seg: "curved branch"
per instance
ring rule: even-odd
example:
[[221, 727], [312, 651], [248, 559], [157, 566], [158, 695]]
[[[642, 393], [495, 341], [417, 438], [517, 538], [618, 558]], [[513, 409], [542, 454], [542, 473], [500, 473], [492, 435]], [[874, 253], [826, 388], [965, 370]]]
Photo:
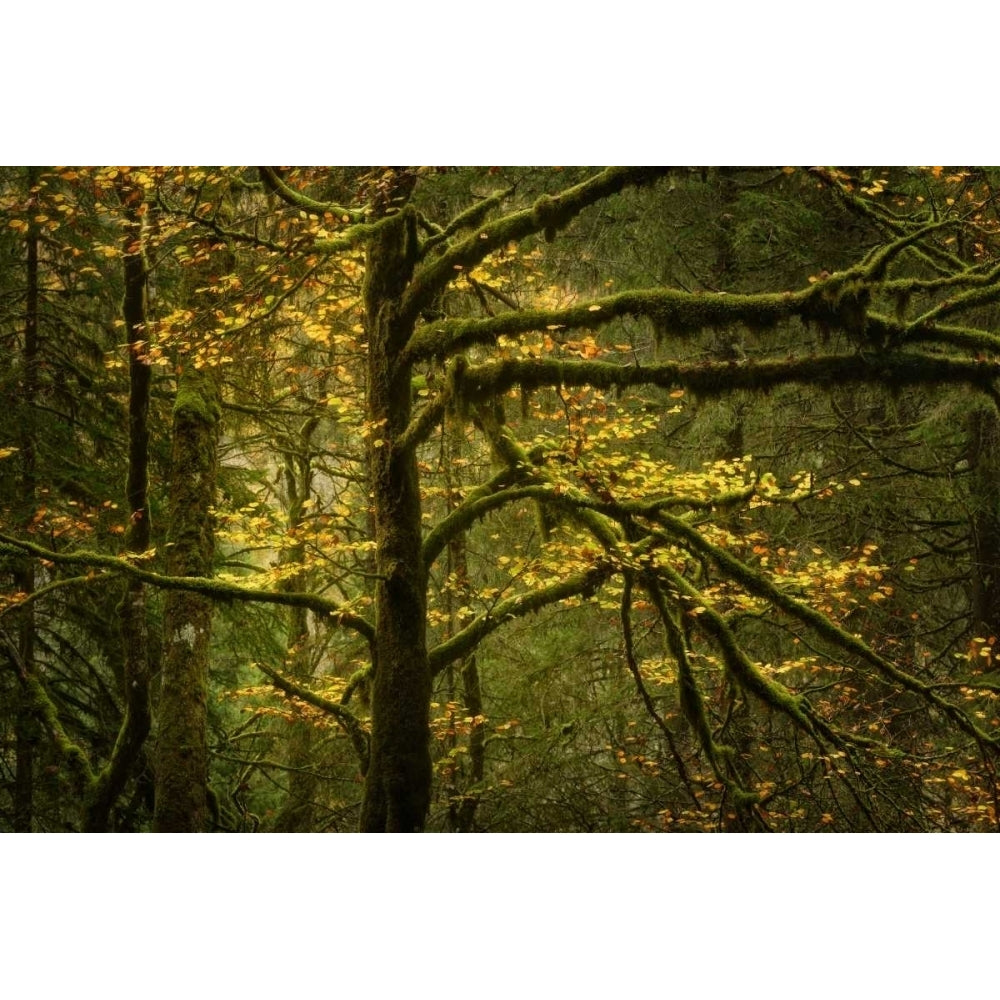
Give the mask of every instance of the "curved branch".
[[345, 707], [329, 700], [293, 682], [265, 665], [258, 663], [256, 667], [267, 676], [274, 686], [285, 693], [301, 700], [331, 715], [349, 737], [358, 756], [362, 776], [367, 773], [370, 755], [370, 743], [369, 736], [362, 727], [360, 721]]
[[445, 228], [427, 239], [422, 246], [421, 251], [422, 256], [435, 246], [444, 241], [461, 230], [477, 226], [487, 217], [492, 210], [498, 206], [514, 192], [513, 186], [506, 189], [497, 191], [455, 216]]
[[93, 574], [86, 574], [80, 576], [70, 577], [54, 580], [35, 590], [18, 600], [13, 600], [8, 604], [0, 608], [0, 619], [9, 613], [18, 611], [32, 604], [56, 590], [69, 586], [91, 583], [101, 578]]
[[57, 709], [46, 691], [42, 681], [23, 661], [17, 647], [4, 632], [0, 632], [7, 647], [10, 661], [14, 666], [27, 695], [27, 707], [42, 723], [47, 730], [57, 751], [66, 764], [85, 798], [94, 786], [95, 776], [86, 754], [81, 747], [70, 738], [60, 721]]
[[170, 576], [143, 569], [138, 561], [115, 557], [85, 550], [66, 553], [52, 551], [36, 544], [0, 533], [0, 551], [6, 547], [63, 565], [82, 565], [95, 566], [135, 578], [161, 589], [197, 592], [217, 600], [265, 603], [308, 608], [318, 615], [343, 627], [352, 629], [371, 643], [374, 639], [374, 628], [364, 617], [335, 602], [311, 593], [256, 590], [205, 577]]
[[335, 214], [344, 221], [359, 222], [365, 217], [365, 210], [352, 209], [330, 202], [317, 201], [288, 186], [280, 176], [274, 167], [258, 166], [257, 170], [265, 186], [287, 204], [293, 207], [310, 212]]
[[[855, 654], [878, 670], [884, 677], [917, 694], [951, 718], [963, 731], [996, 752], [1000, 749], [1000, 736], [992, 736], [979, 728], [965, 712], [937, 694], [933, 685], [925, 684], [880, 655], [862, 640], [841, 628], [820, 612], [798, 600], [758, 574], [748, 565], [707, 540], [696, 530], [681, 519], [662, 513], [656, 518], [674, 537], [683, 539], [687, 544], [712, 560], [719, 568], [753, 595], [766, 599], [776, 607], [812, 628], [815, 632], [845, 651]], [[815, 723], [816, 715], [809, 715], [810, 722]], [[771, 687], [776, 683], [763, 678]], [[672, 580], [679, 587], [681, 582]], [[663, 572], [671, 573], [668, 567]]]
[[[620, 608], [620, 616], [626, 665], [631, 675], [648, 714], [653, 720], [665, 738], [679, 777], [690, 795], [696, 808], [701, 811], [703, 807], [694, 789], [684, 761], [678, 749], [672, 732], [657, 709], [643, 679], [635, 656], [633, 632], [631, 620], [633, 573], [625, 573], [624, 584]], [[686, 651], [681, 648], [678, 663], [686, 659]], [[713, 764], [715, 756], [703, 745]], [[670, 617], [666, 614], [664, 618], [665, 623]]]
[[[832, 172], [822, 167], [812, 167], [812, 172], [831, 188], [837, 195], [845, 207], [855, 215], [866, 219], [894, 236], [904, 236], [912, 225], [926, 226], [926, 219], [917, 221], [897, 215], [875, 201], [866, 201], [847, 189], [840, 179]], [[913, 247], [915, 251], [931, 266], [941, 272], [948, 274], [965, 269], [965, 263], [958, 257], [932, 244]]]
[[568, 308], [552, 310], [533, 309], [505, 312], [493, 317], [440, 321], [424, 325], [416, 332], [403, 355], [410, 362], [441, 359], [475, 345], [494, 346], [498, 338], [549, 329], [597, 329], [620, 317], [650, 317], [661, 329], [685, 337], [702, 330], [743, 323], [764, 330], [796, 315], [807, 316], [811, 306], [818, 305], [824, 285], [820, 283], [800, 291], [751, 295], [731, 295], [723, 293], [692, 293], [671, 289], [651, 289], [627, 292], [584, 302]]
[[404, 324], [413, 323], [460, 270], [473, 267], [494, 251], [537, 232], [545, 232], [549, 237], [565, 226], [587, 207], [621, 191], [626, 187], [648, 183], [664, 175], [670, 168], [635, 168], [609, 168], [583, 182], [556, 195], [540, 197], [532, 207], [491, 222], [473, 235], [452, 247], [432, 262], [418, 270], [401, 304], [400, 317]]
[[592, 567], [569, 576], [556, 583], [498, 603], [491, 611], [480, 616], [463, 629], [431, 649], [427, 657], [433, 677], [449, 664], [469, 654], [489, 635], [507, 622], [568, 598], [595, 592], [618, 569], [611, 560], [600, 559]]

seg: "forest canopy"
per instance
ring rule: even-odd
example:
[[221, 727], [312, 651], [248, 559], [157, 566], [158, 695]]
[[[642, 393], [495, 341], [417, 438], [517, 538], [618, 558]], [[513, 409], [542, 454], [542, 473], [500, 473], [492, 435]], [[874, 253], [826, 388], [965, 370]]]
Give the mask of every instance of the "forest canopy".
[[18, 831], [954, 831], [998, 828], [1000, 616], [1000, 239], [993, 168], [0, 167], [0, 376], [8, 404], [0, 416], [0, 829]]

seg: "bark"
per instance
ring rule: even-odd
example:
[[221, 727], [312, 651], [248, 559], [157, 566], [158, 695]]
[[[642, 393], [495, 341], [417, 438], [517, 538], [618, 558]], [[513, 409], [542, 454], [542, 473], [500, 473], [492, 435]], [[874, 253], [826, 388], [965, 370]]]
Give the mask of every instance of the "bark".
[[[197, 832], [206, 830], [209, 822], [208, 789], [207, 712], [208, 657], [212, 608], [211, 598], [198, 592], [170, 591], [165, 599], [164, 618], [165, 641], [156, 761], [154, 828], [157, 832]], [[168, 539], [166, 564], [169, 575], [208, 577], [211, 571], [215, 540], [210, 510], [215, 495], [219, 409], [217, 388], [210, 375], [189, 367], [180, 377], [173, 417]]]
[[[314, 770], [314, 729], [308, 722], [295, 723], [290, 735], [286, 762], [289, 767], [286, 800], [274, 823], [275, 832], [308, 832], [315, 829], [316, 802], [318, 780]], [[284, 469], [288, 506], [288, 531], [298, 534], [302, 523], [304, 502], [309, 499], [312, 476], [309, 455], [311, 436], [318, 422], [314, 419], [306, 422], [298, 436], [296, 452], [287, 452], [284, 457]], [[298, 682], [309, 681], [312, 672], [308, 648], [309, 637], [307, 609], [303, 607], [290, 607], [287, 613], [286, 664], [292, 679]], [[282, 563], [302, 565], [305, 558], [305, 548], [300, 542], [282, 554]], [[306, 584], [305, 574], [300, 572], [282, 581], [281, 590], [302, 590]]]
[[[478, 787], [483, 780], [485, 771], [485, 729], [474, 722], [470, 731], [468, 751], [469, 773], [464, 785], [474, 791], [460, 789], [456, 780], [458, 760], [453, 763], [456, 770], [449, 781], [449, 827], [456, 832], [472, 832], [475, 828], [475, 815], [479, 802]], [[462, 630], [458, 608], [469, 603], [471, 592], [467, 555], [466, 532], [462, 530], [449, 540], [447, 548], [447, 565], [449, 577], [454, 579], [458, 595], [449, 591], [445, 602], [449, 618], [448, 639]], [[445, 484], [449, 515], [457, 505], [453, 475], [459, 459], [463, 457], [466, 430], [460, 420], [456, 419], [445, 424]], [[460, 665], [464, 714], [474, 719], [483, 714], [482, 695], [476, 657], [473, 653]], [[449, 701], [453, 700], [454, 666], [448, 664]], [[546, 511], [545, 505], [539, 505], [540, 511]]]
[[[33, 218], [29, 218], [27, 235], [26, 288], [22, 353], [22, 414], [20, 424], [21, 495], [25, 510], [24, 527], [30, 526], [35, 509], [36, 475], [36, 402], [39, 390], [39, 331], [38, 327], [39, 265], [39, 230]], [[15, 724], [15, 760], [13, 826], [15, 832], [31, 832], [33, 821], [35, 757], [41, 729], [30, 705], [30, 700], [23, 692], [18, 700]], [[18, 651], [22, 671], [33, 673], [35, 654], [35, 628], [33, 603], [19, 613]], [[35, 590], [35, 563], [27, 559], [15, 569], [14, 588], [27, 595]], [[27, 178], [29, 193], [37, 181], [38, 168], [30, 167]]]
[[971, 531], [973, 547], [973, 564], [971, 568], [972, 598], [972, 628], [975, 635], [1000, 636], [1000, 419], [994, 406], [976, 407], [969, 419], [969, 458], [972, 471], [970, 480], [971, 500]]
[[371, 754], [361, 815], [361, 830], [403, 832], [423, 830], [430, 801], [431, 765], [429, 742], [429, 711], [431, 681], [426, 642], [426, 570], [422, 558], [421, 505], [414, 449], [396, 444], [410, 420], [411, 368], [399, 360], [413, 327], [399, 318], [398, 304], [412, 274], [416, 250], [415, 216], [406, 209], [387, 219], [368, 249], [364, 295], [368, 340], [368, 359], [366, 413], [369, 424], [368, 454], [376, 548], [376, 625], [372, 712]]
[[[147, 550], [150, 543], [150, 523], [148, 509], [148, 420], [151, 372], [146, 356], [146, 294], [147, 270], [142, 241], [141, 193], [123, 186], [121, 194], [124, 205], [123, 263], [125, 287], [123, 309], [129, 346], [128, 461], [126, 496], [129, 521], [125, 539], [127, 551], [138, 554]], [[135, 578], [128, 580], [118, 611], [124, 654], [123, 685], [124, 715], [110, 760], [97, 777], [85, 810], [85, 829], [94, 833], [108, 829], [111, 810], [129, 778], [134, 772], [151, 725], [145, 586]]]

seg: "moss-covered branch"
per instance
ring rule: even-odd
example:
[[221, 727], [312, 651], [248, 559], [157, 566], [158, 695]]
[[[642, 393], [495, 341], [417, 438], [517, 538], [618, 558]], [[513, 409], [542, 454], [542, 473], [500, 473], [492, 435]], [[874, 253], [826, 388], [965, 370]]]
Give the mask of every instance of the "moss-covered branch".
[[445, 386], [431, 399], [422, 406], [408, 424], [405, 430], [396, 441], [395, 446], [398, 451], [403, 452], [414, 449], [428, 438], [444, 419], [451, 402], [450, 386]]
[[568, 598], [594, 593], [617, 569], [612, 561], [602, 559], [586, 570], [572, 574], [551, 585], [499, 602], [489, 611], [481, 615], [456, 634], [440, 643], [429, 651], [429, 663], [432, 674], [436, 675], [448, 665], [470, 654], [486, 637], [506, 623]]
[[[494, 346], [499, 337], [549, 330], [597, 330], [616, 318], [649, 318], [663, 335], [685, 338], [704, 330], [730, 329], [740, 324], [756, 331], [769, 329], [792, 318], [845, 330], [862, 346], [867, 342], [874, 348], [897, 343], [903, 339], [957, 343], [955, 337], [968, 333], [962, 328], [944, 328], [936, 323], [942, 316], [1000, 299], [1000, 269], [981, 275], [954, 276], [955, 288], [972, 285], [965, 291], [956, 291], [948, 300], [909, 324], [867, 311], [872, 294], [882, 287], [866, 272], [884, 266], [885, 261], [877, 258], [855, 271], [842, 272], [801, 291], [751, 295], [705, 294], [666, 289], [633, 291], [589, 301], [565, 309], [508, 311], [488, 318], [444, 320], [426, 324], [417, 331], [403, 356], [411, 362], [445, 358], [476, 345]], [[906, 283], [893, 282], [887, 289], [897, 298], [913, 291]], [[1000, 339], [981, 331], [977, 336], [992, 342], [995, 351]]]
[[[939, 695], [933, 685], [925, 684], [876, 652], [861, 639], [840, 627], [823, 614], [778, 587], [765, 577], [727, 551], [711, 543], [694, 528], [681, 519], [661, 512], [656, 518], [675, 539], [683, 540], [688, 547], [705, 555], [731, 579], [737, 582], [751, 594], [765, 599], [844, 651], [854, 654], [872, 666], [888, 680], [918, 695], [948, 716], [966, 733], [995, 751], [1000, 750], [1000, 737], [994, 737], [979, 728], [966, 713]], [[678, 578], [671, 581], [680, 588], [687, 585]], [[762, 678], [767, 684], [773, 686], [775, 682]], [[710, 617], [705, 620], [713, 625], [715, 620]], [[741, 661], [734, 660], [735, 665], [743, 667]], [[705, 615], [715, 615], [709, 609]], [[756, 686], [757, 681], [748, 675]]]
[[308, 608], [320, 617], [356, 632], [370, 642], [374, 636], [373, 626], [365, 618], [337, 603], [312, 593], [257, 590], [220, 581], [215, 578], [171, 576], [144, 569], [140, 562], [85, 550], [70, 552], [57, 552], [31, 542], [0, 534], [0, 552], [5, 548], [29, 554], [58, 564], [99, 567], [114, 573], [130, 576], [161, 589], [197, 592], [223, 602], [235, 601], [265, 603]]
[[[661, 511], [679, 507], [713, 510], [740, 505], [750, 500], [757, 491], [753, 486], [726, 495], [705, 499], [677, 494], [648, 501], [605, 501], [563, 484], [537, 480], [537, 470], [535, 481], [531, 482], [532, 472], [525, 472], [521, 486], [512, 484], [493, 492], [469, 498], [435, 526], [424, 541], [424, 562], [429, 566], [438, 558], [450, 540], [468, 529], [487, 514], [518, 501], [533, 500], [578, 516], [586, 510], [620, 522], [633, 517], [652, 517]], [[613, 545], [616, 540], [609, 535], [610, 526], [605, 525], [598, 535], [603, 544]]]
[[581, 303], [568, 308], [551, 310], [533, 309], [506, 312], [487, 318], [444, 320], [427, 324], [416, 331], [405, 355], [411, 361], [442, 359], [475, 345], [494, 345], [499, 337], [557, 328], [561, 330], [597, 329], [620, 317], [647, 317], [670, 336], [686, 337], [703, 330], [745, 324], [756, 329], [768, 329], [793, 316], [810, 314], [809, 307], [820, 300], [819, 285], [801, 291], [750, 295], [730, 295], [719, 293], [690, 293], [673, 289], [652, 289], [626, 292]]
[[471, 206], [452, 219], [444, 229], [430, 237], [424, 242], [421, 248], [421, 255], [426, 257], [428, 251], [462, 230], [478, 226], [486, 219], [491, 212], [513, 193], [514, 188], [510, 187], [496, 192]]
[[99, 574], [90, 573], [82, 575], [54, 580], [11, 602], [0, 608], [0, 618], [18, 611], [35, 603], [55, 591], [69, 586], [88, 585], [108, 574]]
[[581, 183], [554, 196], [542, 196], [529, 208], [509, 215], [484, 225], [468, 238], [451, 247], [433, 261], [418, 270], [403, 300], [400, 313], [405, 323], [413, 323], [420, 314], [461, 270], [473, 267], [494, 251], [512, 242], [517, 242], [534, 233], [543, 232], [550, 238], [588, 207], [629, 187], [651, 182], [664, 174], [668, 168], [636, 168], [609, 168]]
[[[723, 616], [703, 602], [702, 594], [679, 573], [667, 565], [661, 565], [655, 571], [678, 596], [685, 614], [696, 613], [699, 626], [714, 639], [723, 655], [723, 659], [732, 679], [743, 689], [753, 694], [765, 704], [787, 716], [799, 728], [811, 734], [816, 735], [804, 698], [795, 695], [781, 684], [766, 677], [747, 656]], [[701, 536], [691, 528], [691, 534]]]
[[871, 383], [893, 388], [921, 385], [968, 384], [989, 392], [994, 379], [1000, 376], [1000, 361], [959, 358], [913, 352], [814, 355], [809, 357], [743, 362], [669, 362], [646, 366], [627, 366], [609, 362], [536, 359], [511, 359], [465, 368], [459, 392], [466, 401], [475, 402], [495, 398], [516, 385], [523, 388], [591, 386], [600, 389], [652, 386], [684, 389], [700, 397], [716, 397], [738, 390], [765, 392], [786, 384], [806, 384], [829, 387], [846, 384]]
[[81, 794], [86, 798], [94, 784], [94, 774], [86, 754], [67, 734], [59, 718], [57, 708], [48, 695], [41, 680], [23, 660], [17, 647], [4, 632], [0, 632], [6, 646], [9, 661], [16, 669], [17, 675], [25, 693], [25, 706], [42, 724], [49, 734], [53, 745], [68, 769]]
[[969, 277], [965, 283], [974, 286], [962, 291], [956, 292], [918, 317], [911, 325], [915, 328], [928, 328], [943, 318], [966, 309], [996, 301], [1000, 294], [997, 284], [1000, 279], [1000, 266], [985, 273]]
[[[894, 237], [906, 236], [915, 226], [922, 227], [927, 224], [927, 217], [917, 220], [899, 215], [888, 208], [882, 203], [874, 200], [861, 198], [844, 184], [842, 179], [834, 172], [822, 167], [813, 167], [811, 171], [832, 189], [845, 207], [854, 214], [871, 222]], [[959, 257], [930, 242], [913, 245], [914, 251], [927, 263], [940, 272], [950, 274], [963, 270], [966, 265]]]
[[[661, 714], [657, 711], [654, 701], [645, 684], [635, 655], [633, 631], [631, 620], [633, 581], [634, 574], [626, 572], [620, 609], [620, 613], [625, 661], [648, 714], [657, 726], [666, 741], [679, 776], [691, 797], [696, 809], [700, 810], [702, 806], [694, 789], [684, 761], [678, 749], [672, 732]], [[679, 648], [668, 640], [668, 644], [673, 648], [681, 672], [681, 660], [688, 667], [686, 652], [681, 641]], [[665, 617], [676, 632], [680, 632], [667, 613]], [[713, 747], [710, 731], [708, 731], [709, 745]], [[714, 754], [709, 750], [710, 759], [714, 762]]]
[[369, 738], [358, 719], [345, 707], [329, 700], [292, 681], [263, 664], [257, 664], [258, 669], [265, 674], [274, 686], [283, 692], [325, 712], [333, 717], [348, 736], [358, 756], [362, 775], [367, 772], [369, 759]]
[[372, 241], [387, 226], [398, 225], [397, 214], [380, 217], [376, 222], [360, 222], [341, 230], [336, 234], [330, 237], [316, 240], [310, 244], [309, 249], [324, 253], [336, 253], [359, 249]]
[[330, 213], [345, 221], [360, 222], [364, 217], [365, 211], [361, 209], [351, 209], [332, 202], [323, 202], [315, 200], [287, 185], [273, 166], [258, 166], [257, 170], [265, 186], [290, 206], [310, 212], [323, 214]]

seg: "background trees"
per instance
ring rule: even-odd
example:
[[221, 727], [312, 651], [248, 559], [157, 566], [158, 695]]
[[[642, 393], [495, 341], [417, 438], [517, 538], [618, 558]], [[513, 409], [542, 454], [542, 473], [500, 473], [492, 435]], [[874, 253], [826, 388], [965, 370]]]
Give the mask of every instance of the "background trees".
[[[19, 405], [4, 415], [4, 554], [10, 587], [4, 608], [4, 825], [146, 829], [178, 829], [854, 829], [983, 829], [995, 825], [995, 364], [996, 228], [992, 174], [972, 169], [849, 170], [147, 169], [14, 171], [5, 176], [5, 341]], [[145, 670], [157, 675], [150, 693], [156, 755], [143, 736]], [[141, 430], [147, 374], [150, 435]]]

